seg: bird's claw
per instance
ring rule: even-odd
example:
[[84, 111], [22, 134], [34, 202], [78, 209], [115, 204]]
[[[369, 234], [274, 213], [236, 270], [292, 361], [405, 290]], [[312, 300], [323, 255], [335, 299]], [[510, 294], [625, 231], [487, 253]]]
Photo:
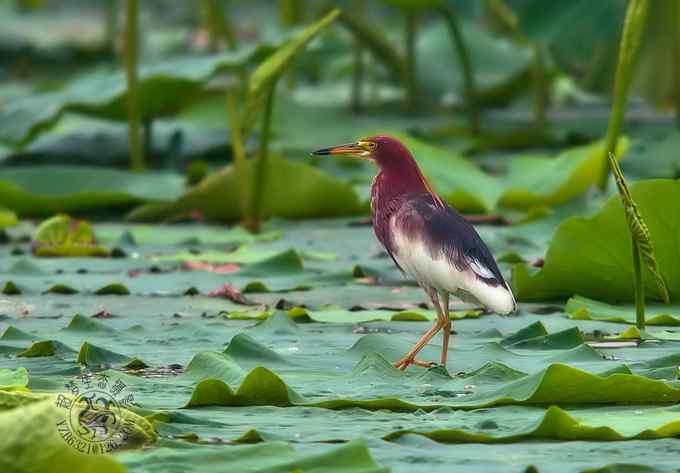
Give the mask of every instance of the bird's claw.
[[431, 368], [439, 365], [434, 362], [427, 362], [416, 359], [412, 357], [406, 357], [394, 363], [394, 367], [399, 369], [403, 371], [409, 366], [413, 364], [419, 366], [426, 368]]

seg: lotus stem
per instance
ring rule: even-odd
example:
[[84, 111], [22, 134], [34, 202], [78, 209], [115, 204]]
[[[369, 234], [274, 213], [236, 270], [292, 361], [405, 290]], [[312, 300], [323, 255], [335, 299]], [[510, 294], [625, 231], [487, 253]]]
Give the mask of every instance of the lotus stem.
[[261, 227], [263, 195], [266, 189], [269, 142], [270, 135], [274, 96], [276, 87], [276, 82], [274, 82], [267, 94], [262, 124], [260, 140], [260, 147], [256, 167], [255, 184], [252, 190], [252, 228], [255, 233], [259, 232]]
[[237, 35], [233, 25], [232, 19], [228, 13], [222, 7], [221, 13], [221, 17], [223, 20], [223, 34], [228, 50], [237, 50], [238, 44]]
[[[407, 70], [405, 61], [398, 51], [385, 38], [385, 34], [375, 24], [370, 24], [357, 15], [349, 14], [345, 11], [341, 11], [338, 17], [338, 21], [357, 38], [376, 60], [381, 61], [393, 76], [399, 80], [401, 84], [404, 88], [407, 81]], [[373, 69], [368, 69], [369, 74], [373, 74]]]
[[645, 318], [645, 288], [643, 284], [641, 268], [640, 253], [634, 237], [631, 242], [632, 244], [632, 250], [634, 273], [634, 286], [635, 294], [636, 316], [636, 325], [639, 330], [644, 330], [646, 325]]
[[412, 113], [416, 111], [418, 105], [417, 100], [418, 96], [416, 70], [416, 45], [417, 13], [406, 9], [405, 13], [405, 33], [404, 38], [405, 42], [406, 62], [406, 76], [405, 107], [407, 112]]
[[250, 187], [251, 180], [248, 176], [248, 172], [246, 168], [246, 160], [241, 127], [237, 107], [237, 88], [232, 88], [227, 93], [227, 111], [230, 125], [233, 162], [237, 178], [241, 216], [244, 227], [251, 229], [253, 220], [250, 211], [251, 194]]
[[220, 43], [224, 42], [229, 50], [235, 50], [237, 46], [236, 36], [230, 19], [225, 9], [223, 0], [203, 0], [202, 3], [205, 26], [210, 36], [211, 49], [218, 50]]
[[609, 167], [607, 157], [608, 152], [615, 153], [616, 148], [622, 125], [627, 98], [633, 75], [634, 64], [642, 35], [644, 30], [649, 6], [649, 0], [630, 0], [628, 3], [620, 45], [619, 54], [615, 76], [613, 105], [609, 120], [606, 138], [605, 157], [602, 164], [601, 180], [599, 184], [600, 189], [606, 191], [609, 175]]
[[138, 60], [138, 0], [126, 0], [126, 20], [125, 43], [125, 53], [127, 80], [128, 124], [128, 129], [130, 160], [131, 168], [135, 171], [140, 171], [144, 169], [145, 165], [140, 132], [140, 109], [138, 95], [138, 78], [137, 74]]
[[549, 96], [545, 66], [543, 48], [540, 43], [533, 44], [533, 52], [534, 54], [532, 72], [532, 81], [534, 96], [533, 106], [534, 116], [534, 126], [539, 130], [544, 130], [546, 125], [546, 119]]
[[473, 68], [468, 49], [461, 30], [457, 14], [451, 7], [443, 6], [439, 10], [446, 22], [449, 30], [463, 75], [464, 85], [464, 96], [465, 108], [468, 115], [469, 125], [473, 133], [477, 134], [480, 130], [480, 122], [479, 111], [476, 98], [476, 87]]
[[670, 14], [674, 20], [672, 22], [673, 25], [671, 30], [672, 38], [674, 38], [672, 52], [673, 90], [673, 99], [675, 111], [675, 117], [676, 127], [680, 129], [680, 35], [680, 21], [678, 21], [678, 16], [680, 13], [679, 3], [675, 1], [670, 3], [672, 8]]

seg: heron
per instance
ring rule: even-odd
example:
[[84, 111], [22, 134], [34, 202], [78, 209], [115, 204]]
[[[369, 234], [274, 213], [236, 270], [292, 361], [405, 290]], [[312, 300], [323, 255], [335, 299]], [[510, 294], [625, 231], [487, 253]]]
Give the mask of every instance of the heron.
[[446, 366], [452, 325], [449, 313], [450, 294], [464, 301], [480, 304], [489, 310], [504, 316], [517, 310], [517, 305], [511, 289], [503, 277], [491, 252], [472, 225], [459, 213], [436, 194], [419, 168], [412, 154], [397, 138], [380, 135], [368, 137], [352, 143], [315, 150], [311, 155], [340, 155], [370, 160], [377, 165], [378, 171], [373, 180], [371, 191], [372, 226], [377, 239], [401, 271], [415, 280], [431, 300], [437, 315], [434, 325], [422, 336], [405, 356], [394, 363], [394, 367], [404, 370], [411, 365], [430, 367], [437, 364], [420, 360], [415, 357], [439, 331], [444, 330], [440, 365]]

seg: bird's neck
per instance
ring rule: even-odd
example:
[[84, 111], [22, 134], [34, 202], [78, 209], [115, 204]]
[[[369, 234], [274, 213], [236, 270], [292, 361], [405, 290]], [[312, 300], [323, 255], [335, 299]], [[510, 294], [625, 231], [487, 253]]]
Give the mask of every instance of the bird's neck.
[[380, 164], [380, 172], [374, 177], [371, 193], [371, 204], [373, 228], [379, 241], [389, 252], [392, 245], [389, 232], [385, 229], [389, 228], [392, 215], [400, 206], [401, 198], [409, 194], [432, 194], [434, 204], [443, 208], [445, 205], [437, 195], [433, 192], [413, 158], [409, 156], [410, 162], [391, 163], [386, 166]]
[[413, 193], [430, 193], [434, 198], [435, 202], [442, 202], [432, 189], [413, 158], [409, 156], [408, 159], [404, 159], [397, 162], [392, 162], [387, 165], [380, 166], [380, 170], [373, 183], [372, 194], [372, 200], [385, 204], [390, 201], [403, 195]]

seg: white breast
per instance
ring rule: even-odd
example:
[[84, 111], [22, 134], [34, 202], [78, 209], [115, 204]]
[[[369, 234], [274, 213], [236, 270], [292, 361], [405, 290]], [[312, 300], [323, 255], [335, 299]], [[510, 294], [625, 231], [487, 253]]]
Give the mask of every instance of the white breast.
[[472, 260], [468, 261], [469, 268], [462, 271], [450, 262], [443, 253], [431, 254], [425, 243], [419, 238], [409, 238], [391, 224], [394, 246], [394, 258], [403, 270], [421, 284], [435, 289], [439, 292], [447, 292], [457, 296], [468, 296], [495, 312], [501, 314], [508, 314], [515, 310], [516, 304], [511, 291], [500, 285], [494, 287], [481, 280], [476, 276], [489, 277], [493, 276], [492, 272], [478, 261]]

